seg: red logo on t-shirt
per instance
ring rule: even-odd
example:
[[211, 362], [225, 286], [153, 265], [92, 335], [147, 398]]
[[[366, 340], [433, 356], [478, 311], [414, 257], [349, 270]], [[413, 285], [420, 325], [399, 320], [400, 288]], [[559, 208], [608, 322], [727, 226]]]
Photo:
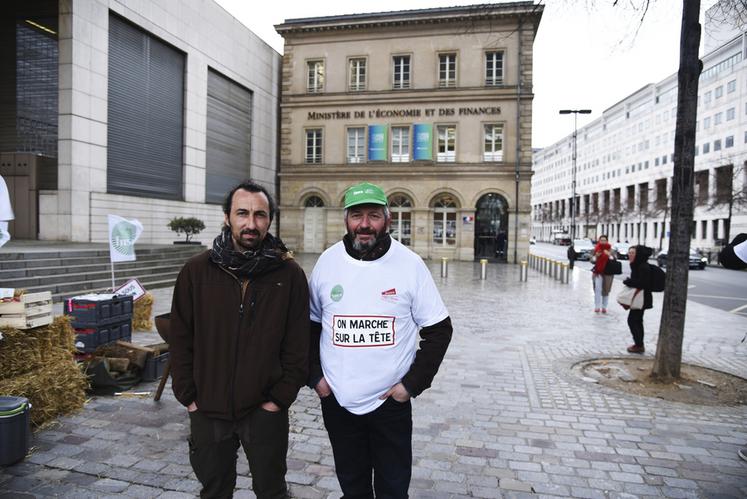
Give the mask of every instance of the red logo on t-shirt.
[[384, 291], [381, 292], [381, 295], [384, 296], [388, 296], [397, 295], [396, 290], [395, 288], [391, 288], [391, 289]]

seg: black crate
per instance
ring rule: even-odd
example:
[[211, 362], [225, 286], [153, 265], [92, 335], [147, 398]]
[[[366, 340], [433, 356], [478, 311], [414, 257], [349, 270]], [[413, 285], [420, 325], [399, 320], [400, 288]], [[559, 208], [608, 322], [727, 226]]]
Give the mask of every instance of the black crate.
[[146, 360], [146, 362], [142, 372], [142, 381], [154, 381], [159, 379], [163, 374], [164, 370], [169, 358], [169, 352], [167, 351], [157, 355], [149, 355]]
[[130, 341], [131, 337], [131, 319], [128, 318], [120, 323], [81, 327], [75, 327], [76, 338], [75, 343], [76, 350], [80, 352], [90, 352], [102, 345], [119, 340]]
[[92, 300], [81, 298], [72, 298], [64, 301], [64, 314], [72, 316], [72, 324], [74, 328], [88, 328], [107, 324], [120, 323], [131, 318], [133, 310], [133, 296], [118, 296], [116, 295], [111, 298], [103, 300]]

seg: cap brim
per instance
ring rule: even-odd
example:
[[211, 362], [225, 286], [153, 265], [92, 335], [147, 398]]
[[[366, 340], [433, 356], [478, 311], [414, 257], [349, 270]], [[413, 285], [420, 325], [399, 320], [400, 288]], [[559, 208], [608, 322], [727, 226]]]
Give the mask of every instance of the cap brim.
[[344, 208], [347, 208], [363, 204], [374, 204], [384, 206], [386, 206], [386, 202], [384, 202], [379, 199], [369, 198], [364, 198], [366, 199], [357, 200], [345, 205]]

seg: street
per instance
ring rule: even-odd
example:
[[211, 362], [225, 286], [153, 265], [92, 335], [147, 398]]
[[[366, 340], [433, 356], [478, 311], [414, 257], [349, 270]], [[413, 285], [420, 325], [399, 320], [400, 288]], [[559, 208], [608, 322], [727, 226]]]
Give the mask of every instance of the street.
[[[710, 266], [703, 270], [691, 269], [688, 278], [688, 299], [706, 305], [747, 317], [747, 272], [730, 270], [715, 266]], [[531, 254], [567, 261], [566, 253], [568, 246], [558, 246], [546, 243], [538, 243], [530, 247]], [[576, 267], [585, 271], [590, 271], [591, 265], [588, 261], [576, 261]], [[629, 275], [629, 267], [626, 261], [623, 261], [623, 276]], [[650, 263], [655, 264], [653, 258]]]

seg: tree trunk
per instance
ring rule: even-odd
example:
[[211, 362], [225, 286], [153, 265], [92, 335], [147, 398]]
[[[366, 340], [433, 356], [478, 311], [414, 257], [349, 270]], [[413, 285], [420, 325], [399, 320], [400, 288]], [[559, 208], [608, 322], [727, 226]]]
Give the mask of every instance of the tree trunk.
[[683, 0], [680, 49], [680, 64], [678, 76], [678, 100], [674, 155], [674, 167], [672, 191], [671, 232], [667, 260], [667, 273], [658, 341], [652, 376], [663, 381], [670, 381], [680, 376], [686, 308], [689, 264], [689, 250], [693, 215], [695, 131], [699, 76], [702, 70], [702, 64], [698, 57], [701, 29], [699, 22], [700, 0]]

